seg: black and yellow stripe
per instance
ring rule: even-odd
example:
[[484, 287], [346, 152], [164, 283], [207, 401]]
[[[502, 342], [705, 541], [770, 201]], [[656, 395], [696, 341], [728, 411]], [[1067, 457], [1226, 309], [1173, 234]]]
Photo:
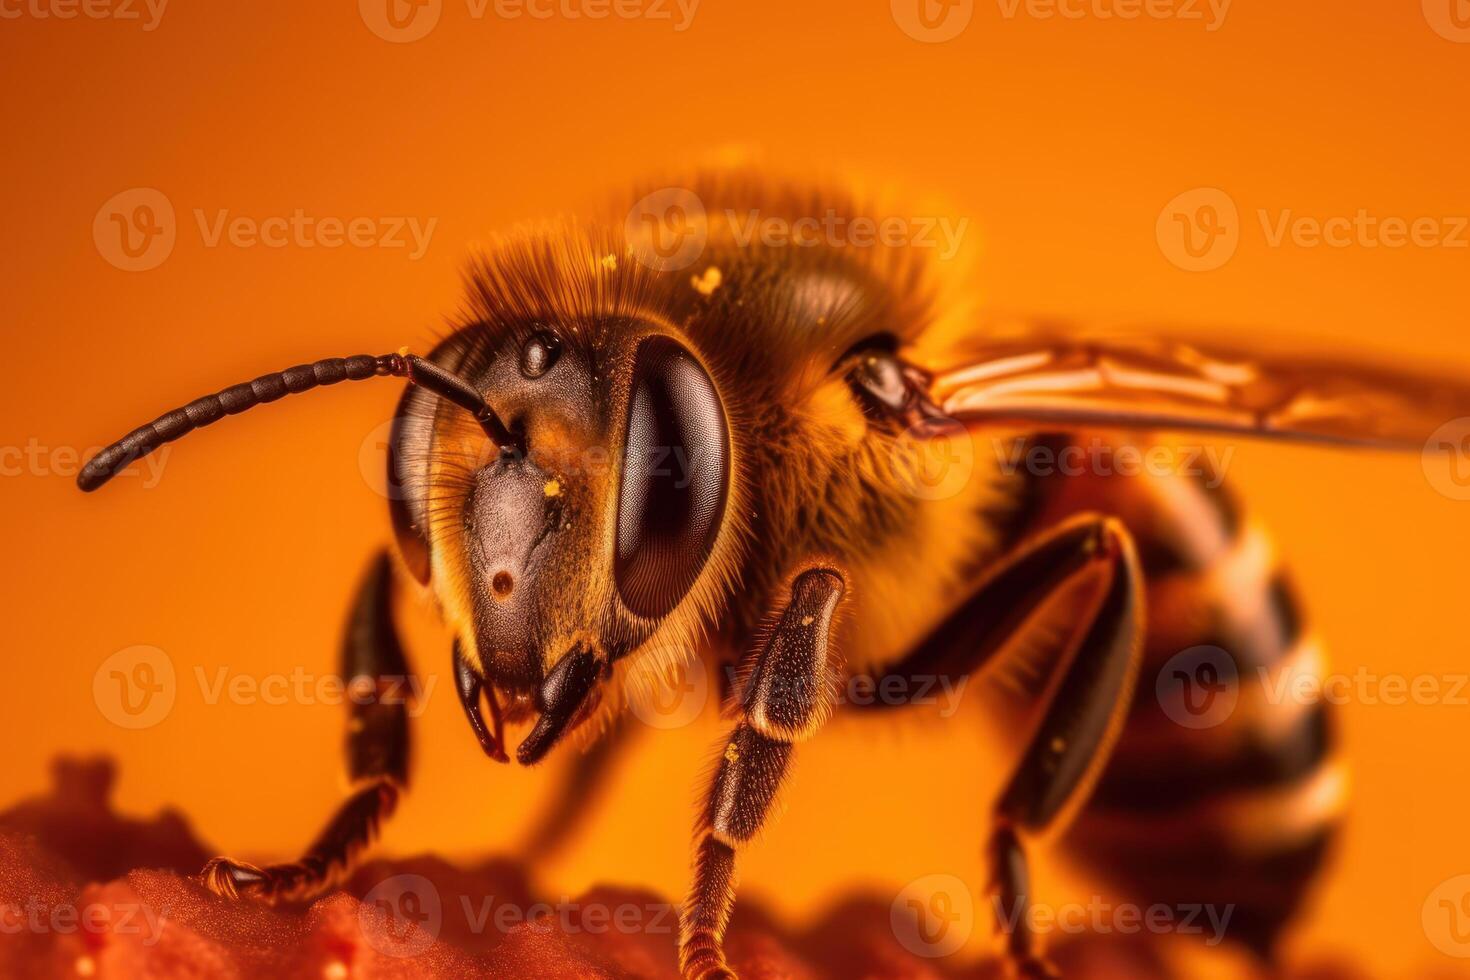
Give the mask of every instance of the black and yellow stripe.
[[[1281, 929], [1299, 908], [1335, 834], [1345, 797], [1343, 768], [1334, 754], [1333, 718], [1328, 705], [1281, 698], [1283, 676], [1321, 675], [1323, 662], [1303, 620], [1286, 573], [1279, 567], [1264, 530], [1249, 520], [1216, 474], [1197, 467], [1188, 472], [1060, 475], [1030, 483], [1023, 511], [1041, 527], [1086, 510], [1119, 517], [1133, 534], [1147, 582], [1147, 633], [1138, 688], [1123, 734], [1091, 798], [1061, 843], [1080, 862], [1142, 903], [1231, 905], [1229, 936], [1267, 957]], [[1225, 650], [1236, 665], [1234, 710], [1212, 727], [1191, 728], [1170, 718], [1156, 693], [1160, 671], [1180, 652], [1204, 644]]]

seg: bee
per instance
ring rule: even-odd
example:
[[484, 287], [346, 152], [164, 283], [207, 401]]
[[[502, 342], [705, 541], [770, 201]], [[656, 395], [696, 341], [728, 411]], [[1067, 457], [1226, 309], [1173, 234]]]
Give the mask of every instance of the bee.
[[[320, 360], [222, 389], [139, 427], [89, 460], [77, 481], [88, 492], [160, 445], [264, 402], [342, 381], [389, 377], [405, 380], [387, 453], [394, 548], [373, 561], [350, 614], [341, 670], [345, 678], [403, 677], [409, 666], [391, 616], [393, 591], [406, 586], [430, 598], [452, 633], [455, 686], [473, 734], [491, 760], [509, 762], [508, 725], [526, 728], [513, 757], [533, 766], [559, 745], [607, 729], [627, 703], [629, 686], [694, 651], [731, 679], [724, 697], [731, 721], [696, 822], [692, 881], [679, 936], [680, 967], [687, 978], [733, 977], [722, 944], [733, 907], [738, 856], [764, 824], [798, 747], [821, 732], [849, 679], [977, 678], [996, 690], [999, 742], [1014, 760], [981, 837], [1001, 908], [1031, 902], [1027, 855], [1045, 833], [1121, 888], [1148, 900], [1231, 903], [1231, 936], [1267, 958], [1327, 854], [1345, 799], [1327, 706], [1275, 704], [1241, 679], [1250, 671], [1320, 673], [1321, 659], [1267, 538], [1211, 472], [1048, 471], [976, 449], [986, 434], [1008, 433], [1057, 460], [1088, 446], [1168, 445], [1167, 432], [1419, 449], [1437, 424], [1470, 413], [1467, 386], [1411, 373], [1042, 323], [976, 319], [918, 247], [897, 242], [781, 241], [744, 234], [720, 213], [780, 219], [864, 213], [848, 193], [740, 172], [715, 172], [685, 182], [680, 235], [696, 235], [695, 262], [657, 220], [645, 235], [623, 201], [596, 222], [546, 225], [499, 240], [468, 267], [466, 304], [450, 333], [425, 358], [407, 352]], [[353, 791], [300, 860], [263, 867], [217, 857], [200, 874], [215, 893], [274, 901], [309, 899], [340, 883], [408, 784], [409, 729], [404, 705], [354, 698], [346, 745]], [[1238, 707], [1218, 725], [1179, 725], [1153, 691], [1182, 650], [1221, 650], [1238, 672], [1184, 670], [1200, 696], [1228, 693]], [[1024, 916], [1004, 930], [1007, 962], [1023, 978], [1056, 975]]]

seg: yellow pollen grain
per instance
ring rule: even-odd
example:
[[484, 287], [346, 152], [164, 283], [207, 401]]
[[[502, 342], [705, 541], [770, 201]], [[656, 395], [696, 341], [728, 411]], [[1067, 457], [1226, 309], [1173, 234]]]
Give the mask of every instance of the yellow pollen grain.
[[814, 622], [814, 618], [810, 615], [804, 615], [800, 621], [802, 626], [810, 626]]
[[543, 492], [546, 497], [551, 498], [559, 497], [562, 488], [558, 479], [551, 479], [546, 482], [543, 487]]
[[608, 271], [615, 271], [618, 266], [618, 260], [615, 254], [609, 253], [601, 259], [601, 266]]
[[731, 764], [737, 763], [741, 755], [735, 742], [730, 742], [724, 754], [724, 758]]
[[702, 274], [691, 277], [691, 283], [697, 292], [705, 296], [710, 296], [720, 287], [723, 277], [721, 272], [716, 266], [709, 266]]

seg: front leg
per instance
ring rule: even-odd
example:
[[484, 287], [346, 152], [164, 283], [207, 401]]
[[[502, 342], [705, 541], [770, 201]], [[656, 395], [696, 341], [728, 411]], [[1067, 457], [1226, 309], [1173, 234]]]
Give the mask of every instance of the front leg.
[[736, 850], [750, 840], [760, 828], [785, 775], [794, 745], [811, 737], [831, 714], [840, 677], [840, 664], [828, 645], [833, 619], [845, 589], [844, 577], [832, 568], [818, 567], [802, 571], [792, 582], [788, 602], [741, 683], [739, 693], [741, 719], [727, 741], [697, 830], [694, 883], [683, 915], [680, 948], [680, 967], [688, 980], [735, 977], [724, 960], [723, 941], [735, 900]]
[[408, 777], [408, 666], [391, 617], [393, 568], [386, 552], [376, 559], [360, 586], [345, 633], [342, 654], [342, 678], [345, 685], [375, 685], [372, 697], [352, 697], [346, 741], [349, 774], [355, 789], [303, 856], [297, 861], [261, 867], [222, 857], [211, 860], [199, 875], [207, 888], [227, 898], [248, 895], [270, 903], [313, 899], [343, 881], [357, 857], [375, 835], [380, 822], [392, 813]]

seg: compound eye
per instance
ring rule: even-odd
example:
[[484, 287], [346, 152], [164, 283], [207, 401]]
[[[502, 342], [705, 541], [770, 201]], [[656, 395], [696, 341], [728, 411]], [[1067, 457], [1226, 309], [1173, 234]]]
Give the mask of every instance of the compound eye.
[[711, 379], [693, 356], [678, 343], [664, 336], [645, 339], [637, 351], [630, 395], [617, 524], [615, 579], [625, 607], [641, 617], [657, 618], [667, 614], [682, 600], [706, 563], [720, 526], [728, 491], [730, 458], [728, 428], [721, 401]]
[[520, 360], [520, 372], [528, 379], [537, 379], [546, 373], [553, 365], [559, 356], [561, 349], [561, 342], [555, 335], [545, 331], [539, 331], [530, 337], [522, 350]]

